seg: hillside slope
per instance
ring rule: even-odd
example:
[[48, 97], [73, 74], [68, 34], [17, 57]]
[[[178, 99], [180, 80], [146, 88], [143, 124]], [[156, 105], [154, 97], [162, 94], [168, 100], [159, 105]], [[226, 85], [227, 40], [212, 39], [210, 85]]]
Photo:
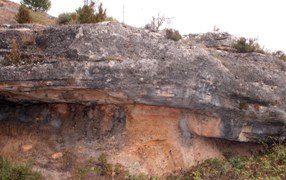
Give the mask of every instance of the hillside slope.
[[16, 14], [18, 10], [19, 6], [19, 4], [6, 0], [0, 0], [0, 24], [15, 24], [17, 23], [14, 17], [15, 17]]
[[[0, 24], [17, 24], [16, 19], [15, 21], [15, 16], [17, 13], [20, 5], [14, 2], [7, 0], [0, 0]], [[35, 12], [31, 10], [30, 13], [33, 23], [38, 24], [47, 25], [51, 25], [56, 23], [56, 18], [55, 18], [51, 16], [46, 13], [42, 12]]]

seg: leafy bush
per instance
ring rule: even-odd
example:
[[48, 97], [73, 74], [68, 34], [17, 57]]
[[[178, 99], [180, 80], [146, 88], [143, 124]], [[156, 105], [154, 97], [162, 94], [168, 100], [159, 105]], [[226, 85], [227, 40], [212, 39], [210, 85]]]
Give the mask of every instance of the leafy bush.
[[18, 13], [16, 15], [16, 21], [21, 24], [24, 23], [31, 23], [32, 21], [29, 10], [23, 5], [22, 4], [19, 8]]
[[253, 52], [264, 53], [264, 51], [256, 41], [255, 39], [248, 39], [241, 37], [243, 38], [240, 38], [233, 43], [233, 48], [234, 48], [238, 51], [236, 52], [243, 53], [248, 53]]
[[51, 5], [51, 1], [49, 0], [22, 0], [21, 3], [21, 4], [25, 5], [31, 9], [33, 9], [35, 11], [46, 11], [50, 9]]
[[88, 6], [86, 6], [86, 5], [81, 8], [80, 8], [76, 11], [78, 15], [78, 23], [82, 24], [87, 23], [96, 23], [104, 21], [106, 21], [107, 16], [106, 15], [106, 9], [104, 10], [101, 2], [99, 6], [98, 7], [98, 12], [95, 12], [94, 8], [95, 4], [96, 3], [92, 3]]
[[75, 12], [71, 13], [63, 13], [58, 16], [57, 23], [61, 25], [66, 24], [76, 24], [78, 20], [78, 14]]
[[273, 55], [284, 61], [286, 61], [286, 54], [282, 51], [277, 51], [273, 53]]
[[166, 38], [169, 39], [176, 41], [180, 41], [178, 40], [182, 39], [182, 37], [179, 32], [180, 31], [170, 29], [166, 29]]
[[106, 9], [103, 9], [103, 6], [101, 2], [100, 5], [98, 7], [98, 11], [95, 15], [95, 21], [97, 22], [101, 22], [105, 21], [107, 17], [106, 14]]
[[113, 171], [113, 165], [109, 163], [108, 163], [106, 154], [101, 154], [98, 159], [98, 166], [99, 166], [98, 170], [99, 174], [104, 176], [105, 175], [112, 175]]
[[20, 165], [15, 164], [11, 164], [9, 161], [2, 157], [0, 157], [0, 179], [7, 180], [11, 179], [11, 180], [15, 179], [16, 180], [23, 180], [27, 179], [32, 180], [36, 180], [41, 178], [41, 175], [37, 172], [32, 171], [32, 167], [30, 165], [24, 164]]
[[89, 23], [94, 23], [95, 21], [94, 12], [93, 7], [89, 6], [85, 6], [87, 5], [83, 6], [83, 7], [78, 9], [77, 11], [78, 17], [78, 21], [80, 24]]
[[73, 20], [70, 13], [63, 13], [59, 15], [57, 21], [57, 23], [61, 25], [66, 24], [72, 23], [70, 22]]
[[90, 23], [96, 23], [105, 21], [118, 22], [117, 20], [113, 18], [106, 15], [106, 9], [103, 9], [103, 6], [101, 2], [97, 7], [97, 10], [95, 7], [96, 5], [93, 1], [90, 5], [86, 5], [82, 7], [77, 9], [76, 12], [70, 13], [63, 13], [59, 15], [57, 22], [59, 24], [73, 24], [77, 23], [81, 24]]

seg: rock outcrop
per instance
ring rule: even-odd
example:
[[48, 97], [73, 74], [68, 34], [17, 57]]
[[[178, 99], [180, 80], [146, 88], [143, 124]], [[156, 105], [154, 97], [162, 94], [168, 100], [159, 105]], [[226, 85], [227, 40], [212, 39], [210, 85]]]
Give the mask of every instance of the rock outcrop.
[[[86, 128], [100, 129], [95, 134], [110, 134], [114, 135], [125, 134], [129, 137], [125, 143], [133, 146], [119, 145], [125, 150], [117, 156], [121, 163], [128, 167], [127, 157], [135, 156], [133, 165], [128, 164], [136, 170], [138, 157], [145, 160], [147, 155], [153, 156], [156, 160], [145, 161], [147, 174], [155, 170], [164, 172], [168, 169], [174, 170], [183, 161], [182, 167], [195, 164], [196, 160], [188, 154], [190, 150], [189, 145], [194, 137], [220, 138], [234, 141], [251, 142], [285, 139], [286, 107], [286, 63], [269, 54], [250, 53], [244, 54], [229, 51], [232, 37], [227, 34], [218, 34], [210, 33], [199, 37], [191, 35], [184, 40], [192, 43], [176, 42], [167, 39], [161, 34], [116, 23], [101, 23], [92, 25], [56, 26], [47, 27], [33, 26], [1, 26], [0, 33], [0, 51], [1, 61], [5, 62], [4, 56], [10, 51], [9, 45], [12, 39], [16, 39], [20, 49], [22, 60], [20, 65], [0, 66], [0, 95], [2, 102], [0, 113], [0, 122], [10, 118], [18, 119], [22, 122], [35, 122], [35, 120], [59, 129], [63, 128], [69, 120], [83, 119], [86, 125], [80, 129], [86, 132], [90, 132]], [[176, 160], [170, 159], [161, 164], [161, 160], [169, 159], [170, 153], [174, 154]], [[93, 137], [93, 134], [86, 134], [86, 137]], [[156, 169], [160, 164], [161, 170]], [[207, 142], [203, 146], [208, 147]]]

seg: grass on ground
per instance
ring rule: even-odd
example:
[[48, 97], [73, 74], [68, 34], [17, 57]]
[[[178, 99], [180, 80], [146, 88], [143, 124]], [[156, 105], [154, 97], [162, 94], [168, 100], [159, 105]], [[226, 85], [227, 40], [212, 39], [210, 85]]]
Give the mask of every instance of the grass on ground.
[[[141, 175], [137, 176], [132, 176], [121, 166], [117, 165], [113, 165], [107, 162], [106, 155], [101, 155], [96, 161], [92, 160], [77, 169], [76, 178], [81, 179], [100, 177], [109, 178], [135, 179], [147, 180], [150, 179], [165, 179], [169, 180], [186, 179], [202, 180], [215, 179], [278, 179], [286, 179], [286, 145], [276, 145], [269, 148], [261, 154], [249, 157], [243, 157], [239, 156], [226, 159], [209, 159], [197, 166], [191, 168], [187, 171], [182, 173], [178, 173], [165, 177], [153, 177]], [[15, 179], [20, 180], [27, 180], [25, 179], [34, 180], [42, 178], [39, 173], [32, 170], [31, 165], [27, 164], [15, 164], [0, 156], [0, 179], [3, 180]]]
[[207, 160], [200, 165], [192, 168], [181, 176], [176, 177], [175, 179], [182, 178], [186, 178], [198, 180], [203, 179], [278, 179], [286, 179], [286, 145], [275, 145], [268, 150], [262, 154], [256, 156], [248, 157], [232, 157], [228, 159], [223, 160], [217, 159], [211, 159]]
[[15, 164], [10, 162], [6, 159], [2, 157], [0, 157], [0, 179], [3, 180], [37, 180], [41, 178], [41, 177], [40, 173], [33, 171], [31, 165], [27, 164]]
[[36, 12], [32, 10], [28, 10], [30, 11], [30, 15], [33, 23], [36, 23], [44, 25], [49, 25], [56, 24], [56, 19], [52, 19], [47, 16], [47, 14], [40, 12]]

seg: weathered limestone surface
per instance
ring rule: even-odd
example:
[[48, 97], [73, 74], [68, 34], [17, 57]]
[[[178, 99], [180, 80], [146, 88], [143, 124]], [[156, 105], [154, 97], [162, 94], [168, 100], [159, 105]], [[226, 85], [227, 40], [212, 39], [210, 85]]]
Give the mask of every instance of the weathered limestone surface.
[[[13, 38], [17, 39], [22, 55], [23, 65], [0, 66], [0, 96], [2, 100], [23, 104], [40, 103], [70, 103], [90, 105], [94, 104], [122, 106], [136, 104], [174, 108], [179, 110], [178, 124], [183, 136], [190, 138], [195, 135], [221, 138], [238, 141], [257, 141], [264, 140], [270, 137], [284, 139], [286, 135], [285, 127], [286, 119], [286, 63], [271, 55], [255, 53], [242, 54], [221, 50], [229, 48], [215, 48], [229, 45], [230, 34], [215, 35], [205, 35], [201, 38], [192, 36], [187, 37], [184, 41], [191, 41], [190, 43], [176, 42], [167, 39], [161, 34], [116, 23], [103, 23], [94, 25], [57, 26], [47, 27], [17, 26], [0, 26], [0, 58], [2, 62], [5, 55], [9, 50], [9, 44]], [[0, 113], [0, 122], [5, 116], [5, 108], [1, 108]]]

